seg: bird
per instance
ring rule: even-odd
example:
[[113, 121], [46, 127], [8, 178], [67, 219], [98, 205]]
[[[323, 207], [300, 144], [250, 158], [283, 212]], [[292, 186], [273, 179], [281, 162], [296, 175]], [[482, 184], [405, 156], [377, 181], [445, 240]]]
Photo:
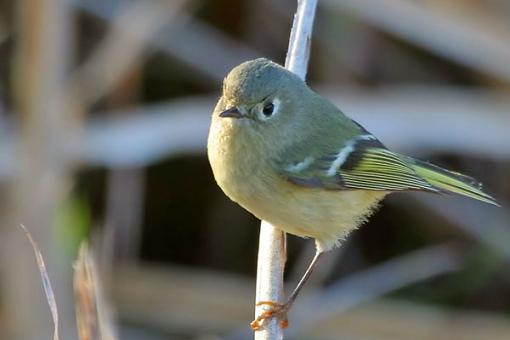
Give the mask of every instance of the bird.
[[389, 150], [383, 143], [359, 124], [347, 116], [329, 100], [314, 91], [299, 77], [280, 65], [265, 58], [257, 58], [234, 67], [224, 79], [222, 93], [213, 111], [207, 144], [208, 159], [216, 182], [229, 198], [260, 219], [287, 233], [315, 240], [316, 253], [305, 273], [285, 304], [281, 305], [274, 302], [258, 302], [270, 306], [271, 310], [260, 315], [252, 324], [253, 329], [259, 329], [264, 320], [276, 316], [284, 318], [322, 255], [338, 246], [354, 230], [366, 221], [387, 194], [404, 191], [420, 191], [439, 194], [446, 193], [460, 194], [493, 205], [498, 205], [495, 199], [483, 191], [481, 183], [471, 177]]

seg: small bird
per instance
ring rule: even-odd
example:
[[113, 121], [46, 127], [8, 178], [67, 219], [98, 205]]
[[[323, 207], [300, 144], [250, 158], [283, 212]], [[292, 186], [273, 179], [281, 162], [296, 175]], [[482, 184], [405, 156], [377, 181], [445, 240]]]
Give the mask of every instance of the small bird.
[[312, 90], [296, 75], [268, 59], [261, 58], [242, 63], [233, 69], [224, 80], [222, 95], [214, 110], [208, 138], [208, 156], [215, 179], [226, 195], [257, 217], [288, 233], [315, 240], [316, 254], [306, 272], [286, 303], [281, 306], [271, 302], [262, 302], [276, 309], [257, 318], [252, 326], [257, 329], [263, 319], [277, 315], [284, 316], [294, 301], [322, 254], [334, 248], [373, 213], [380, 201], [389, 193], [403, 191], [422, 191], [434, 193], [455, 193], [496, 205], [496, 200], [481, 190], [481, 184], [472, 178], [389, 150], [374, 136], [360, 125], [345, 115], [332, 103]]

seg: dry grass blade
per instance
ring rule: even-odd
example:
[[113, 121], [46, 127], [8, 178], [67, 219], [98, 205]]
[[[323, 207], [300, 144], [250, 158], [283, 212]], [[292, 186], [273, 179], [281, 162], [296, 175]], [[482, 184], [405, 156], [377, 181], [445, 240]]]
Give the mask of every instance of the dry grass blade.
[[102, 296], [101, 286], [99, 281], [94, 259], [85, 242], [80, 247], [79, 255], [74, 267], [75, 272], [74, 277], [74, 286], [76, 302], [76, 315], [79, 338], [81, 340], [93, 340], [97, 339], [108, 340], [116, 339], [116, 335], [105, 300]]
[[37, 244], [34, 240], [31, 234], [24, 225], [20, 225], [24, 231], [26, 236], [30, 242], [34, 252], [36, 258], [46, 297], [52, 316], [54, 324], [54, 331], [53, 340], [59, 340], [59, 335], [58, 331], [59, 327], [59, 321], [58, 310], [55, 298], [54, 293], [48, 273], [45, 264], [42, 254]]

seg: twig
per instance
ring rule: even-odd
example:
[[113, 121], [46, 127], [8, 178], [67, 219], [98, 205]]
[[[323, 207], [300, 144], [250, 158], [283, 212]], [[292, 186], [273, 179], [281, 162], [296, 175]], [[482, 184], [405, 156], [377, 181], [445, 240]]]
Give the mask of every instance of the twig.
[[[324, 289], [316, 290], [307, 296], [303, 296], [299, 309], [291, 310], [293, 327], [289, 329], [288, 336], [294, 338], [306, 337], [313, 330], [317, 330], [320, 326], [335, 318], [339, 315], [368, 302], [373, 301], [398, 289], [460, 269], [463, 265], [463, 254], [455, 243], [447, 243], [419, 249], [399, 257], [393, 258], [348, 276], [332, 284]], [[246, 338], [247, 334], [244, 329], [240, 328], [226, 335], [225, 340], [230, 340]]]
[[59, 340], [59, 321], [58, 310], [54, 293], [48, 273], [46, 267], [42, 254], [37, 244], [34, 240], [31, 234], [23, 224], [20, 225], [24, 231], [27, 238], [31, 244], [36, 258], [46, 298], [51, 312], [54, 325], [54, 331], [53, 340]]
[[[257, 301], [266, 301], [283, 302], [283, 275], [286, 256], [285, 253], [285, 236], [283, 232], [275, 228], [268, 223], [264, 221], [261, 224], [257, 277], [257, 290], [256, 297]], [[291, 32], [285, 67], [305, 80], [309, 55], [311, 36], [317, 0], [299, 0]], [[270, 319], [261, 330], [255, 332], [255, 340], [283, 339], [283, 331], [277, 319]], [[263, 306], [259, 306], [255, 311], [256, 317], [262, 312]]]
[[317, 0], [298, 0], [298, 8], [294, 18], [293, 26], [291, 32], [285, 66], [289, 70], [298, 75], [301, 79], [305, 80], [310, 50], [311, 39], [313, 24], [317, 2]]
[[[273, 301], [282, 304], [284, 299], [283, 278], [286, 256], [285, 235], [281, 230], [275, 228], [266, 221], [262, 221], [261, 226], [258, 257], [256, 297], [256, 301]], [[278, 318], [272, 318], [264, 322], [263, 328], [255, 332], [255, 340], [270, 340], [283, 338], [283, 330], [280, 326]], [[257, 318], [264, 310], [265, 305], [255, 307], [255, 317]]]

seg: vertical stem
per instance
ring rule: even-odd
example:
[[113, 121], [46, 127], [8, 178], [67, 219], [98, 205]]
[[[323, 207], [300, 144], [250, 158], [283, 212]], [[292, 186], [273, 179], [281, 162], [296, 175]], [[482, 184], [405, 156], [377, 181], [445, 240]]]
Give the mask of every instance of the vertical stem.
[[[272, 301], [280, 303], [284, 302], [283, 277], [286, 257], [285, 234], [280, 230], [275, 228], [266, 221], [261, 221], [258, 260], [256, 294], [256, 301]], [[283, 339], [283, 330], [280, 326], [276, 317], [265, 321], [263, 328], [255, 332], [255, 340], [264, 340]], [[265, 307], [263, 305], [255, 307], [255, 317], [262, 313]]]
[[[285, 236], [283, 232], [275, 228], [267, 222], [262, 221], [261, 225], [258, 260], [256, 301], [272, 301], [280, 303], [284, 303], [283, 280], [284, 267], [286, 258], [285, 240]], [[295, 73], [304, 80], [306, 76], [307, 67], [309, 56], [311, 38], [313, 23], [317, 2], [317, 0], [298, 0], [298, 7], [295, 15], [291, 32], [285, 66], [289, 70]], [[255, 340], [268, 340], [283, 339], [283, 331], [277, 319], [272, 319], [265, 323], [264, 328], [255, 332]], [[255, 311], [257, 317], [262, 311], [264, 306], [258, 306]]]
[[73, 134], [66, 104], [67, 100], [63, 95], [66, 91], [66, 79], [71, 57], [72, 11], [68, 0], [21, 0], [16, 2], [17, 36], [13, 69], [14, 95], [18, 113], [17, 136], [18, 148], [15, 153], [19, 163], [16, 174], [10, 184], [7, 202], [8, 209], [2, 230], [2, 301], [4, 310], [8, 311], [8, 334], [4, 338], [17, 339], [50, 339], [53, 329], [51, 318], [38, 275], [37, 265], [29, 246], [18, 225], [23, 224], [31, 231], [43, 254], [52, 281], [61, 320], [61, 339], [73, 339], [76, 333], [73, 312], [73, 298], [71, 286], [72, 258], [63, 247], [53, 226], [56, 209], [65, 196], [70, 184], [70, 163], [64, 147], [70, 141]]
[[301, 77], [301, 79], [305, 80], [307, 71], [307, 67], [309, 59], [310, 48], [313, 25], [317, 3], [317, 0], [298, 0], [298, 7], [295, 15], [290, 37], [288, 50], [285, 65], [287, 69]]

